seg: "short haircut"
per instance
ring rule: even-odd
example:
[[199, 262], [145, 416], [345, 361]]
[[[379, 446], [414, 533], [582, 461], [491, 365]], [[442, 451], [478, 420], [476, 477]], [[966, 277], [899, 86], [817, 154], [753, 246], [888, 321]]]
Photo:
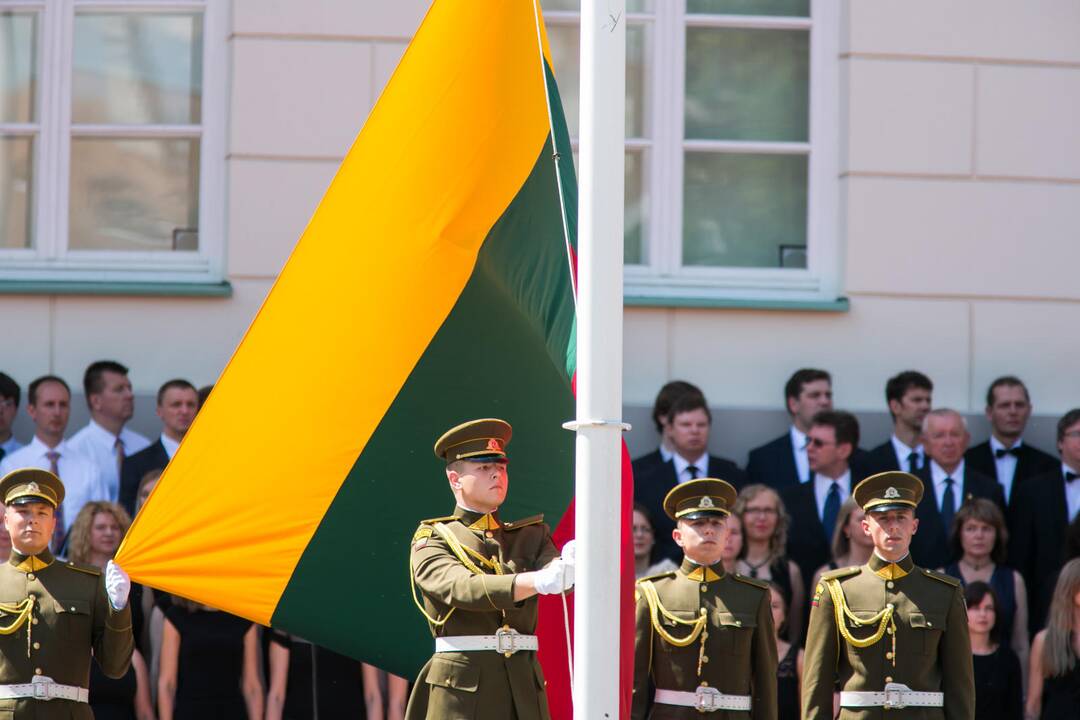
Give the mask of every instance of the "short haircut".
[[63, 386], [67, 391], [70, 399], [71, 392], [69, 385], [60, 377], [53, 375], [44, 375], [32, 381], [28, 387], [28, 405], [36, 405], [37, 397], [37, 391], [42, 384], [49, 382], [54, 382]]
[[911, 389], [921, 389], [932, 392], [934, 383], [924, 374], [914, 370], [908, 370], [898, 374], [887, 381], [885, 391], [887, 403], [892, 400], [901, 401], [905, 394]]
[[99, 394], [103, 391], [105, 386], [104, 379], [105, 372], [111, 372], [126, 376], [129, 372], [128, 368], [115, 361], [109, 360], [102, 360], [91, 363], [87, 368], [84, 374], [83, 383], [84, 392], [88, 402], [91, 395]]
[[997, 564], [1004, 564], [1007, 557], [1008, 531], [1003, 513], [995, 503], [985, 498], [972, 498], [962, 504], [954, 516], [950, 533], [950, 545], [954, 556], [958, 558], [963, 555], [962, 540], [962, 532], [964, 524], [970, 520], [979, 521], [991, 526], [995, 529], [995, 541], [991, 553], [991, 559]]
[[817, 425], [831, 427], [834, 431], [837, 444], [850, 444], [853, 450], [858, 447], [860, 434], [858, 421], [854, 415], [845, 411], [833, 410], [823, 410], [814, 415], [811, 425]]
[[922, 422], [922, 430], [925, 434], [932, 418], [956, 417], [959, 418], [964, 429], [968, 430], [967, 420], [961, 413], [951, 408], [935, 408], [927, 413]]
[[692, 393], [678, 397], [673, 403], [669, 410], [667, 417], [669, 422], [673, 422], [675, 417], [680, 414], [697, 410], [703, 410], [711, 424], [712, 417], [705, 398], [701, 393]]
[[1000, 640], [1000, 634], [1002, 610], [997, 593], [990, 585], [982, 581], [975, 581], [965, 585], [963, 592], [966, 606], [969, 610], [983, 601], [987, 595], [991, 597], [995, 613], [995, 622], [990, 631], [990, 638], [995, 643]]
[[1063, 442], [1065, 433], [1071, 427], [1080, 421], [1080, 408], [1073, 408], [1062, 416], [1057, 425], [1057, 443]]
[[797, 399], [800, 395], [804, 386], [809, 383], [821, 380], [828, 381], [831, 385], [831, 375], [825, 370], [810, 368], [803, 368], [796, 371], [789, 379], [785, 385], [785, 401], [793, 399]]
[[21, 390], [17, 382], [6, 373], [0, 372], [0, 398], [13, 400], [16, 407], [19, 405], [21, 398]]
[[198, 392], [192, 383], [186, 380], [177, 378], [167, 381], [159, 388], [156, 401], [158, 406], [162, 405], [164, 398], [166, 392], [171, 389], [186, 389], [196, 393]]
[[662, 432], [663, 427], [662, 422], [667, 416], [674, 402], [683, 395], [695, 393], [694, 394], [703, 395], [702, 391], [695, 385], [689, 382], [680, 380], [675, 380], [665, 384], [657, 394], [652, 411], [652, 418], [658, 432]]
[[992, 382], [987, 391], [986, 402], [987, 407], [992, 407], [995, 399], [995, 390], [1000, 387], [1018, 387], [1022, 389], [1026, 400], [1030, 403], [1030, 396], [1028, 390], [1025, 385], [1018, 377], [1012, 375], [1000, 376]]

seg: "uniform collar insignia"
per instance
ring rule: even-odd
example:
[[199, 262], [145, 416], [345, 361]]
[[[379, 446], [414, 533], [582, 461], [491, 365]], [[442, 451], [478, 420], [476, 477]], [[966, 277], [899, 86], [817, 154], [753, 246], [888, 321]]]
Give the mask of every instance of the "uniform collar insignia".
[[711, 582], [719, 580], [723, 577], [724, 573], [722, 562], [712, 566], [705, 566], [699, 565], [688, 559], [684, 558], [681, 568], [682, 572], [686, 574], [687, 578], [696, 582]]
[[480, 513], [458, 507], [455, 510], [455, 516], [461, 519], [470, 529], [483, 531], [499, 529], [501, 525], [494, 513]]
[[898, 561], [892, 562], [882, 559], [874, 552], [868, 564], [872, 571], [881, 578], [888, 580], [894, 580], [899, 579], [909, 574], [913, 570], [914, 566], [910, 553]]
[[22, 572], [26, 573], [39, 571], [51, 565], [55, 558], [50, 551], [46, 549], [36, 555], [28, 556], [22, 554], [12, 549], [9, 559], [9, 563]]

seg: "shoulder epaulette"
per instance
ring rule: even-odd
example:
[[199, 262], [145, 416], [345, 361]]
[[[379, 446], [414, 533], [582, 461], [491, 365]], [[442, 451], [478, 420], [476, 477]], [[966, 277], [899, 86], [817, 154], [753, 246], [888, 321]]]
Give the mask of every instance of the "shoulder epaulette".
[[769, 583], [760, 579], [752, 578], [740, 574], [736, 574], [732, 574], [733, 579], [755, 587], [762, 590], [767, 590], [769, 587]]
[[64, 565], [71, 569], [94, 576], [100, 576], [102, 573], [101, 568], [93, 565], [81, 563], [77, 563], [73, 561], [67, 561]]
[[433, 525], [437, 523], [441, 523], [448, 522], [461, 519], [457, 517], [452, 515], [453, 516], [446, 516], [428, 519], [421, 520], [421, 525]]
[[858, 574], [861, 570], [861, 566], [849, 566], [851, 567], [839, 568], [823, 574], [820, 579], [823, 581], [843, 578]]
[[542, 523], [544, 519], [543, 513], [521, 519], [516, 521], [503, 523], [503, 530], [515, 530], [523, 527]]
[[959, 588], [962, 585], [960, 580], [951, 576], [933, 571], [928, 569], [922, 568], [922, 572], [927, 576], [951, 586]]
[[676, 575], [677, 571], [675, 570], [665, 572], [643, 577], [636, 580], [636, 584], [640, 584], [645, 582], [672, 577]]

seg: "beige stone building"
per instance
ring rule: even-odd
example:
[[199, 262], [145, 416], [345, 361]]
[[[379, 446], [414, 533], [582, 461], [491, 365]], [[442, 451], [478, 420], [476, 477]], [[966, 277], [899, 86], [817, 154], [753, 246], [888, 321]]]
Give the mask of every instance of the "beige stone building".
[[[1055, 415], [1080, 404], [1080, 375], [1075, 370], [1080, 312], [1080, 5], [1073, 0], [909, 0], [631, 0], [628, 7], [625, 400], [635, 450], [652, 443], [644, 412], [660, 384], [675, 376], [698, 382], [718, 409], [715, 448], [743, 462], [745, 450], [782, 429], [782, 383], [797, 366], [823, 366], [834, 373], [837, 405], [860, 412], [868, 445], [885, 437], [883, 381], [898, 370], [917, 367], [935, 379], [935, 402], [978, 415], [988, 381], [1004, 372], [1023, 376], [1032, 391], [1042, 446]], [[153, 431], [152, 393], [174, 375], [211, 383], [224, 367], [424, 15], [428, 0], [193, 0], [102, 2], [95, 0], [0, 0], [0, 366], [23, 384], [48, 371], [77, 384], [88, 361], [111, 356], [128, 364], [141, 399], [137, 426]], [[549, 34], [572, 133], [576, 124], [576, 0], [544, 0]], [[290, 392], [304, 392], [303, 370], [279, 389], [285, 416]]]

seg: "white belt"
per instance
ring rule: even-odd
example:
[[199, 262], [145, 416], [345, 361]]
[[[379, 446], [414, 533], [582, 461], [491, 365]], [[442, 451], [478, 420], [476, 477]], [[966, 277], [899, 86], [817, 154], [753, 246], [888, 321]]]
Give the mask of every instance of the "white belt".
[[900, 683], [888, 683], [883, 692], [853, 691], [841, 691], [840, 696], [841, 706], [852, 708], [881, 707], [888, 709], [901, 709], [907, 707], [944, 707], [944, 692], [933, 692], [915, 691]]
[[43, 676], [35, 676], [30, 683], [0, 685], [0, 699], [11, 699], [30, 698], [41, 700], [61, 699], [85, 703], [88, 703], [89, 691], [84, 688], [56, 683], [50, 678]]
[[518, 651], [538, 651], [538, 636], [520, 634], [515, 630], [508, 628], [502, 628], [494, 635], [459, 636], [437, 637], [435, 641], [435, 652], [453, 652], [494, 651], [502, 653], [508, 657]]
[[659, 689], [655, 691], [654, 699], [656, 703], [696, 708], [699, 712], [709, 712], [717, 710], [751, 711], [751, 696], [730, 695], [722, 694], [715, 688], [704, 686], [700, 686], [693, 692]]

